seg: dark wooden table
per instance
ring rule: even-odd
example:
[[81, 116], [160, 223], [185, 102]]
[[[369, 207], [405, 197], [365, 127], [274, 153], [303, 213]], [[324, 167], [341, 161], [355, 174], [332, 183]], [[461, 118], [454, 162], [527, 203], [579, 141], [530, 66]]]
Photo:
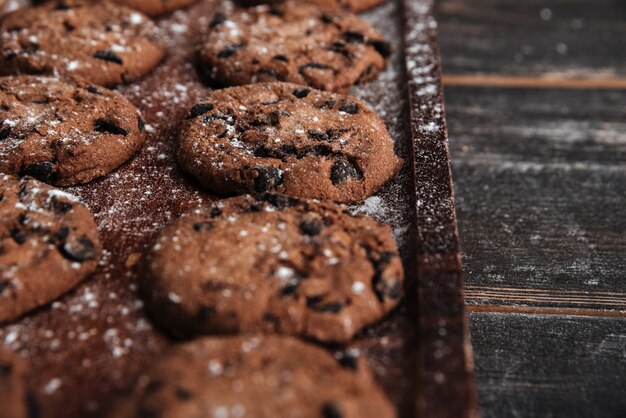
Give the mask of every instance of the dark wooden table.
[[626, 417], [626, 1], [615, 0], [439, 0], [438, 16], [455, 191], [466, 282], [466, 300], [470, 321], [482, 417]]

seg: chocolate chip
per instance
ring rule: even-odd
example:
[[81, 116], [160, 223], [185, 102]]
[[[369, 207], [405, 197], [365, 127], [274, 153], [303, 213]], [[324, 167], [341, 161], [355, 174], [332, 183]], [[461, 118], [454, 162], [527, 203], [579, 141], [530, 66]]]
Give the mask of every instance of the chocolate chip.
[[28, 413], [28, 418], [41, 418], [41, 408], [34, 394], [29, 390], [26, 395], [26, 405]]
[[305, 88], [303, 87], [301, 88], [297, 88], [292, 91], [292, 93], [295, 97], [299, 98], [303, 98], [307, 97], [311, 90], [309, 88]]
[[292, 207], [298, 204], [298, 199], [290, 197], [284, 195], [276, 194], [265, 193], [256, 197], [260, 201], [264, 201], [270, 204], [279, 210], [283, 210], [287, 208]]
[[324, 227], [323, 221], [321, 219], [312, 218], [308, 219], [304, 219], [299, 226], [301, 232], [306, 235], [311, 236], [315, 236], [319, 235]]
[[0, 376], [7, 376], [11, 374], [12, 372], [13, 367], [11, 364], [5, 363], [1, 363], [0, 361]]
[[351, 179], [361, 179], [362, 175], [356, 166], [350, 162], [346, 160], [339, 160], [332, 166], [331, 171], [331, 180], [334, 185], [340, 185]]
[[213, 226], [213, 224], [209, 221], [206, 221], [202, 222], [194, 223], [193, 226], [194, 231], [198, 232], [201, 231], [206, 231], [210, 230]]
[[95, 86], [90, 86], [92, 85], [86, 87], [86, 89], [87, 91], [94, 94], [98, 94], [100, 93], [97, 87]]
[[13, 239], [16, 243], [20, 245], [24, 244], [27, 238], [27, 236], [25, 232], [16, 228], [13, 228], [10, 233]]
[[214, 108], [213, 104], [209, 103], [200, 103], [193, 106], [190, 111], [186, 118], [187, 120], [192, 119], [205, 114], [210, 111]]
[[275, 16], [282, 17], [284, 14], [284, 12], [278, 8], [273, 6], [269, 9], [268, 13]]
[[128, 131], [111, 121], [103, 119], [97, 119], [94, 124], [94, 129], [96, 132], [127, 136], [128, 135]]
[[336, 101], [331, 99], [326, 101], [319, 106], [319, 109], [331, 109], [335, 106], [336, 102]]
[[175, 395], [178, 399], [183, 400], [188, 400], [192, 398], [192, 392], [189, 390], [184, 388], [178, 387], [177, 387], [175, 391]]
[[139, 132], [143, 132], [145, 128], [145, 124], [141, 116], [138, 116], [138, 120], [137, 124]]
[[70, 231], [70, 230], [67, 226], [63, 226], [59, 228], [55, 232], [53, 236], [53, 239], [60, 242], [64, 241], [68, 236]]
[[223, 59], [227, 58], [235, 54], [238, 48], [239, 50], [240, 46], [241, 45], [229, 45], [218, 53], [218, 58]]
[[254, 188], [256, 192], [264, 192], [273, 189], [277, 186], [282, 185], [282, 173], [279, 169], [272, 167], [260, 167], [256, 169], [258, 174], [254, 179]]
[[286, 296], [294, 294], [297, 290], [300, 284], [300, 280], [299, 279], [295, 279], [293, 280], [288, 282], [285, 286], [281, 287], [280, 292], [280, 296]]
[[333, 18], [325, 14], [322, 14], [320, 17], [320, 19], [323, 23], [328, 24], [332, 23], [333, 22]]
[[54, 6], [53, 10], [58, 11], [66, 11], [71, 9], [71, 7], [66, 3], [64, 1], [60, 1]]
[[66, 31], [69, 32], [73, 32], [76, 28], [72, 23], [66, 20], [64, 22], [63, 20], [63, 25]]
[[83, 235], [75, 241], [67, 242], [60, 246], [60, 250], [63, 256], [68, 259], [72, 261], [82, 262], [94, 259], [96, 255], [96, 251], [94, 245], [90, 239]]
[[338, 313], [343, 309], [345, 305], [340, 302], [333, 302], [323, 303], [323, 296], [314, 296], [312, 297], [308, 297], [306, 300], [307, 307], [311, 309], [319, 312], [323, 312]]
[[3, 280], [5, 281], [0, 281], [0, 294], [1, 296], [8, 287], [9, 287], [10, 283], [9, 281]]
[[338, 359], [339, 364], [343, 367], [347, 369], [352, 370], [354, 371], [358, 369], [358, 358], [347, 353], [343, 353]]
[[357, 114], [359, 110], [359, 108], [358, 104], [351, 102], [344, 102], [339, 109], [339, 111], [344, 112], [350, 114]]
[[352, 43], [356, 43], [360, 44], [364, 42], [364, 38], [363, 34], [356, 32], [350, 31], [348, 31], [344, 33], [344, 38], [347, 42]]
[[98, 51], [93, 54], [94, 58], [100, 59], [105, 61], [112, 62], [118, 64], [123, 64], [123, 60], [121, 58], [111, 51], [106, 50], [108, 51]]
[[225, 15], [222, 13], [219, 12], [215, 14], [213, 19], [209, 25], [210, 28], [214, 28], [222, 24], [227, 20]]
[[50, 205], [55, 214], [60, 215], [62, 215], [70, 211], [73, 207], [73, 205], [69, 202], [64, 201], [60, 200], [53, 196], [50, 200]]
[[11, 133], [12, 129], [12, 127], [8, 126], [0, 130], [0, 141], [5, 139], [8, 138]]
[[53, 181], [56, 177], [53, 172], [53, 166], [51, 162], [42, 162], [27, 166], [21, 170], [20, 175], [25, 176], [31, 176], [41, 181], [45, 182], [49, 182]]
[[325, 403], [322, 409], [322, 414], [323, 418], [343, 418], [343, 416], [337, 404], [336, 404], [332, 402]]
[[329, 137], [328, 132], [329, 131], [325, 132], [318, 130], [308, 130], [307, 133], [308, 138], [311, 139], [319, 141], [330, 141], [332, 138], [332, 129], [331, 132], [330, 130], [331, 134]]
[[273, 59], [276, 60], [284, 62], [288, 62], [288, 57], [285, 55], [281, 54], [273, 56]]
[[369, 43], [382, 57], [387, 58], [391, 55], [392, 50], [391, 45], [389, 42], [381, 40], [371, 40], [373, 41], [369, 41]]
[[210, 212], [210, 216], [213, 218], [215, 218], [221, 215], [222, 214], [222, 210], [219, 207], [215, 206], [211, 208]]
[[197, 318], [201, 321], [205, 321], [210, 319], [216, 315], [217, 311], [212, 307], [206, 306], [200, 308], [197, 314]]
[[379, 259], [373, 262], [376, 271], [372, 281], [372, 286], [377, 298], [380, 303], [384, 302], [385, 298], [396, 300], [402, 296], [402, 289], [399, 277], [391, 276], [385, 274], [385, 270], [392, 258], [397, 257], [397, 254], [392, 252], [385, 252], [379, 255]]

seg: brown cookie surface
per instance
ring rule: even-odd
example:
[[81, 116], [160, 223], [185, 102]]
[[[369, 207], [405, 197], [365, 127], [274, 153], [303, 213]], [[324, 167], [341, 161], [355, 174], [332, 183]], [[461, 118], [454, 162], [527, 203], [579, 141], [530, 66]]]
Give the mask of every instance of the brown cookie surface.
[[25, 362], [14, 354], [0, 348], [0, 418], [21, 418], [36, 417], [37, 406], [32, 397], [28, 392], [26, 386], [26, 381], [27, 367]]
[[[345, 10], [358, 13], [371, 9], [382, 4], [387, 0], [298, 0], [301, 2], [315, 4], [326, 9], [337, 10]], [[284, 2], [284, 0], [272, 0], [268, 1], [258, 0], [241, 0], [240, 3], [244, 5], [251, 6], [261, 4], [271, 4]]]
[[395, 416], [392, 405], [371, 378], [367, 365], [363, 362], [354, 363], [356, 369], [343, 367], [324, 349], [300, 341], [294, 338], [274, 336], [252, 337], [205, 338], [173, 348], [158, 358], [140, 378], [132, 393], [116, 405], [108, 416], [117, 418], [144, 417], [172, 417], [203, 418], [207, 417], [260, 418], [290, 417], [297, 418], [390, 418]]
[[317, 201], [305, 201], [280, 195], [243, 196], [221, 201], [211, 208], [186, 215], [164, 228], [145, 256], [142, 287], [151, 315], [173, 334], [179, 336], [207, 333], [262, 332], [304, 336], [324, 342], [346, 342], [364, 327], [378, 321], [397, 305], [403, 292], [403, 270], [390, 227], [363, 215], [352, 216], [346, 213], [346, 207]]
[[0, 168], [0, 172], [9, 174], [30, 175], [51, 184], [66, 185], [85, 183], [110, 172], [131, 157], [144, 141], [143, 123], [137, 109], [126, 99], [118, 93], [102, 87], [85, 84], [68, 79], [59, 79], [40, 76], [13, 76], [0, 78]]
[[27, 0], [0, 0], [0, 16], [1, 16], [14, 11], [22, 7], [28, 6], [31, 3]]
[[12, 176], [0, 175], [0, 323], [13, 320], [33, 309], [51, 302], [71, 289], [96, 269], [101, 252], [97, 228], [89, 210], [80, 203], [76, 197], [31, 178], [18, 179]]
[[219, 194], [274, 191], [295, 196], [348, 202], [361, 201], [375, 192], [398, 172], [401, 162], [394, 153], [393, 143], [382, 120], [360, 100], [354, 97], [321, 91], [289, 83], [260, 83], [214, 91], [191, 109], [182, 123], [178, 141], [178, 159], [183, 169], [197, 179], [205, 188]]
[[38, 6], [23, 8], [0, 19], [0, 73], [4, 75], [19, 74], [53, 74], [68, 75], [85, 79], [89, 82], [102, 85], [114, 85], [136, 80], [154, 68], [164, 56], [164, 48], [158, 41], [158, 33], [153, 23], [141, 13], [106, 1], [94, 3], [77, 0], [51, 1]]
[[345, 12], [322, 9], [315, 5], [290, 1], [274, 5], [263, 5], [247, 9], [239, 9], [228, 16], [219, 14], [214, 18], [200, 52], [200, 58], [206, 80], [225, 85], [236, 85], [272, 81], [285, 81], [308, 85], [322, 90], [344, 92], [353, 85], [373, 78], [385, 67], [387, 58], [391, 52], [391, 47], [377, 30], [356, 16]]
[[174, 11], [174, 10], [185, 7], [195, 2], [197, 0], [113, 0], [118, 4], [137, 10], [149, 16], [155, 16]]

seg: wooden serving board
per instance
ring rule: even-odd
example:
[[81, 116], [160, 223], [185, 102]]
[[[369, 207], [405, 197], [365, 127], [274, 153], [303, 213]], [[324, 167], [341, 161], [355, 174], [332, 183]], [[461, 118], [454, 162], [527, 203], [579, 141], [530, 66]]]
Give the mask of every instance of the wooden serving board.
[[[169, 56], [155, 71], [139, 82], [118, 89], [142, 110], [149, 138], [136, 156], [114, 172], [90, 184], [67, 188], [86, 202], [98, 224], [105, 251], [100, 267], [94, 276], [60, 300], [0, 329], [0, 343], [29, 360], [33, 369], [30, 381], [44, 418], [97, 417], [105, 410], [114, 394], [131, 386], [141, 369], [173, 342], [153, 326], [136, 294], [137, 274], [134, 267], [144, 249], [166, 223], [195, 207], [207, 205], [216, 200], [182, 174], [174, 158], [173, 141], [179, 121], [194, 102], [210, 90], [200, 82], [193, 53], [218, 7], [232, 7], [230, 3], [213, 0], [202, 0], [190, 8], [180, 11], [158, 21]], [[350, 344], [368, 358], [378, 380], [398, 409], [398, 417], [476, 417], [476, 405], [471, 354], [463, 305], [462, 278], [448, 152], [435, 24], [432, 14], [432, 0], [390, 0], [387, 4], [363, 15], [391, 41], [395, 50], [387, 69], [375, 80], [353, 89], [352, 93], [369, 103], [387, 124], [399, 156], [406, 162], [398, 178], [354, 209], [393, 225], [408, 279], [405, 300], [397, 310], [379, 324], [365, 330]]]

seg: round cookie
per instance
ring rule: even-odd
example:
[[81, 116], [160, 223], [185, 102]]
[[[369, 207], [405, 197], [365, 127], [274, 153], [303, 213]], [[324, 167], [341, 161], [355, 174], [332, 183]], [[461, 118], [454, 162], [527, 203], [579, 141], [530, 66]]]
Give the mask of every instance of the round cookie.
[[372, 79], [385, 67], [391, 48], [378, 31], [355, 15], [340, 11], [325, 10], [311, 4], [290, 1], [270, 6], [263, 5], [247, 9], [238, 9], [228, 16], [218, 14], [213, 20], [200, 52], [200, 59], [206, 81], [224, 85], [236, 85], [272, 81], [285, 81], [303, 84], [327, 91], [346, 92], [352, 85]]
[[398, 172], [402, 162], [394, 154], [393, 143], [382, 120], [361, 101], [354, 97], [316, 90], [289, 83], [261, 83], [214, 91], [192, 108], [182, 123], [179, 133], [177, 155], [181, 167], [213, 193], [224, 194], [274, 191], [295, 196], [343, 202], [361, 201], [375, 192]]
[[[387, 0], [300, 0], [300, 1], [317, 5], [323, 8], [334, 10], [344, 10], [359, 13], [371, 9], [384, 3]], [[267, 3], [271, 4], [283, 2], [285, 0], [272, 0], [268, 1], [260, 0], [239, 0], [242, 5], [250, 6]]]
[[197, 0], [113, 0], [118, 4], [137, 10], [149, 16], [155, 16], [174, 11], [174, 10], [185, 7], [195, 2]]
[[33, 396], [26, 390], [27, 367], [25, 362], [20, 358], [8, 351], [0, 348], [0, 418], [18, 418], [37, 417], [36, 413], [38, 408]]
[[102, 85], [115, 85], [136, 80], [147, 73], [159, 63], [165, 52], [164, 48], [158, 41], [158, 34], [155, 25], [141, 13], [105, 1], [94, 3], [76, 0], [46, 2], [40, 6], [26, 7], [4, 17], [0, 21], [0, 75], [21, 74], [59, 74], [83, 78], [89, 82]]
[[48, 183], [60, 185], [70, 185], [88, 182], [113, 170], [130, 158], [144, 141], [143, 123], [135, 106], [117, 92], [67, 79], [63, 80], [41, 76], [13, 76], [0, 78], [0, 172], [9, 174], [30, 175]]
[[361, 329], [379, 320], [395, 307], [403, 294], [403, 270], [390, 227], [363, 215], [350, 216], [345, 207], [316, 201], [303, 201], [281, 195], [264, 194], [256, 197], [242, 196], [221, 201], [211, 208], [186, 215], [164, 228], [145, 256], [142, 289], [150, 312], [155, 320], [177, 337], [187, 337], [195, 334], [260, 332], [302, 336], [324, 342], [347, 342]]
[[365, 362], [351, 363], [356, 369], [344, 368], [324, 349], [300, 341], [294, 338], [274, 336], [252, 337], [205, 338], [175, 347], [159, 357], [141, 376], [132, 392], [115, 405], [107, 416], [111, 418], [157, 417], [168, 418], [180, 417], [193, 418], [218, 417], [253, 418], [297, 417], [303, 418], [395, 418], [394, 408], [373, 380]]
[[81, 204], [76, 197], [31, 178], [18, 179], [7, 175], [0, 175], [0, 323], [13, 320], [37, 307], [44, 305], [56, 299], [74, 287], [96, 269], [101, 252], [97, 228], [88, 209]]

